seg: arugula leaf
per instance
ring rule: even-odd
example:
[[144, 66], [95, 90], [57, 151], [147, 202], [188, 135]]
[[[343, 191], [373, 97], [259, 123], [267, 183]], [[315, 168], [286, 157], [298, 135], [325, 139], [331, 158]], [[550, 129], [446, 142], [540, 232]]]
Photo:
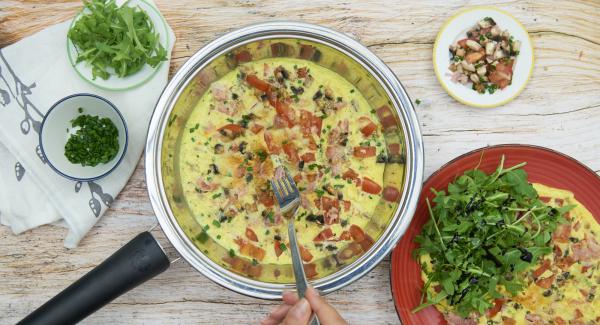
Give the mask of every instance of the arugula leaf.
[[68, 32], [68, 37], [73, 43], [77, 51], [77, 63], [84, 61], [92, 67], [92, 79], [99, 77], [103, 79], [108, 79], [112, 73], [120, 77], [124, 77], [134, 74], [143, 68], [147, 64], [154, 68], [162, 61], [166, 60], [167, 52], [160, 42], [159, 35], [155, 30], [153, 23], [145, 11], [138, 7], [129, 7], [126, 2], [123, 6], [118, 7], [114, 0], [84, 0], [84, 11]]
[[[465, 317], [474, 311], [482, 314], [493, 305], [493, 300], [502, 297], [498, 290], [503, 287], [510, 295], [516, 295], [524, 289], [523, 272], [536, 265], [537, 260], [552, 251], [550, 239], [557, 225], [566, 221], [563, 215], [573, 207], [567, 206], [557, 209], [548, 206], [540, 200], [536, 191], [528, 181], [523, 163], [505, 169], [503, 156], [497, 169], [489, 175], [477, 169], [467, 171], [449, 184], [446, 191], [431, 189], [434, 196], [431, 203], [426, 199], [430, 218], [414, 241], [420, 246], [412, 253], [420, 261], [427, 254], [432, 264], [421, 263], [423, 271], [429, 279], [423, 289], [422, 302], [413, 312], [444, 301], [460, 316]], [[430, 289], [435, 285], [439, 285], [439, 293]]]

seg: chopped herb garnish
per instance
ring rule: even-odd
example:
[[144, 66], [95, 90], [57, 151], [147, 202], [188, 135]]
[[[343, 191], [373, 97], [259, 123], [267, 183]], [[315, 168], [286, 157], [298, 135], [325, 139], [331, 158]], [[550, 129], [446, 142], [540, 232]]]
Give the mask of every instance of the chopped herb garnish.
[[416, 105], [420, 105], [421, 104], [421, 100], [417, 98], [415, 101]]
[[234, 249], [229, 249], [229, 256], [231, 257], [235, 257], [235, 253]]
[[286, 247], [285, 243], [280, 243], [279, 248], [280, 246], [281, 251], [286, 251], [287, 249], [287, 245]]
[[212, 195], [212, 199], [215, 199], [221, 196], [223, 194], [221, 193], [217, 193]]
[[71, 126], [80, 128], [73, 134], [71, 134], [65, 146], [65, 156], [72, 164], [80, 164], [83, 166], [95, 166], [101, 163], [107, 163], [113, 159], [119, 151], [118, 130], [113, 122], [108, 118], [101, 118], [97, 116], [84, 115], [80, 115], [71, 122]]
[[221, 223], [217, 220], [213, 220], [212, 223], [215, 227], [219, 228], [221, 227]]

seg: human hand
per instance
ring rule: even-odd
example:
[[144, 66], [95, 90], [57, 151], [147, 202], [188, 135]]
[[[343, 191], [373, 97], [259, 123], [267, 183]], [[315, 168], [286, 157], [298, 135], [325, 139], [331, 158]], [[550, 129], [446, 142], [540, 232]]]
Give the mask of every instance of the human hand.
[[324, 300], [314, 288], [308, 288], [303, 299], [299, 299], [298, 295], [293, 292], [284, 292], [283, 297], [283, 304], [277, 307], [264, 319], [259, 323], [262, 325], [304, 325], [308, 324], [310, 317], [313, 311], [318, 317], [321, 325], [347, 325], [347, 323], [333, 307]]

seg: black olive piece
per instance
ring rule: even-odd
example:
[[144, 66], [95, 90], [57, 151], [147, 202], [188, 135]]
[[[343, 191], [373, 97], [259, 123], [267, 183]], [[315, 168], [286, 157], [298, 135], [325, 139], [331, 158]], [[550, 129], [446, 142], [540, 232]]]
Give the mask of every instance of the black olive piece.
[[246, 147], [248, 143], [246, 141], [242, 141], [239, 145], [238, 147], [238, 151], [243, 154], [245, 153]]
[[223, 223], [228, 220], [228, 217], [224, 215], [221, 215], [219, 219], [219, 222]]
[[404, 155], [402, 154], [397, 154], [395, 155], [390, 155], [388, 158], [388, 162], [391, 163], [397, 163], [402, 164], [406, 163], [406, 159]]
[[449, 244], [454, 243], [458, 243], [459, 239], [460, 241], [460, 236], [458, 234], [454, 234], [453, 238], [450, 240]]
[[568, 272], [564, 272], [563, 271], [562, 276], [565, 280], [569, 279], [570, 275], [570, 272], [566, 271]]
[[462, 290], [461, 295], [460, 297], [456, 303], [457, 304], [459, 304], [461, 302], [468, 292], [470, 288], [468, 287], [466, 287], [466, 288]]
[[478, 278], [476, 277], [472, 277], [469, 282], [470, 284], [474, 285], [478, 283]]
[[225, 196], [229, 196], [230, 192], [230, 189], [228, 188], [223, 188], [223, 193], [224, 191]]
[[525, 249], [521, 248], [518, 249], [521, 251], [521, 255], [520, 258], [521, 260], [529, 263], [532, 261], [533, 257], [532, 253]]
[[576, 243], [579, 242], [579, 239], [575, 237], [569, 237], [569, 239], [572, 243]]
[[470, 31], [467, 32], [467, 37], [470, 37], [468, 38], [472, 37], [473, 33]]
[[337, 195], [338, 200], [341, 200], [339, 201], [343, 200], [343, 194], [342, 192], [338, 192]]
[[548, 213], [549, 216], [554, 217], [558, 215], [559, 214], [557, 209], [555, 208], [551, 208], [549, 212]]
[[234, 93], [232, 93], [232, 99], [235, 100], [239, 98], [238, 94]]
[[332, 96], [325, 94], [325, 99], [330, 100], [328, 101], [333, 101], [334, 98]]
[[544, 290], [543, 295], [544, 297], [548, 297], [552, 295], [552, 291], [553, 290], [549, 289], [545, 291]]
[[312, 214], [307, 215], [306, 218], [307, 221], [315, 222], [319, 224], [323, 224], [324, 223], [324, 219], [323, 215], [317, 215], [310, 213]]
[[595, 294], [593, 293], [589, 293], [587, 299], [588, 302], [592, 302], [595, 298]]
[[252, 181], [253, 177], [254, 176], [250, 173], [248, 173], [245, 178], [246, 182], [249, 183]]
[[521, 309], [522, 306], [518, 303], [514, 303], [513, 307], [517, 310]]
[[376, 161], [378, 163], [386, 163], [388, 161], [388, 157], [383, 153], [381, 153], [377, 156]]
[[243, 120], [238, 121], [238, 125], [239, 125], [244, 128], [248, 128], [249, 120], [245, 119], [241, 119]]
[[318, 62], [319, 61], [321, 57], [321, 54], [320, 50], [316, 49], [312, 57], [312, 60], [316, 62]]
[[287, 80], [288, 78], [289, 80], [289, 73], [286, 69], [282, 67], [281, 70], [281, 71], [283, 78]]
[[278, 241], [282, 241], [280, 240], [282, 239], [280, 235], [274, 235], [274, 239]]
[[215, 154], [220, 154], [224, 152], [224, 146], [221, 144], [217, 144], [214, 146], [214, 150]]
[[343, 219], [340, 221], [340, 225], [343, 227], [346, 227], [348, 223], [348, 220], [347, 219]]
[[505, 224], [504, 220], [500, 220], [495, 224], [499, 227], [503, 227]]
[[303, 169], [305, 164], [304, 160], [300, 160], [298, 166], [299, 170], [302, 170]]
[[209, 172], [211, 172], [217, 175], [221, 173], [220, 172], [218, 166], [215, 164], [213, 163], [209, 165], [210, 169]]
[[262, 94], [260, 97], [262, 101], [266, 101], [268, 98], [266, 94]]
[[346, 146], [348, 142], [348, 138], [346, 137], [345, 137], [340, 141], [340, 145], [342, 146]]
[[326, 249], [330, 251], [338, 250], [336, 249], [338, 248], [334, 245], [333, 245], [330, 244], [326, 246]]
[[293, 94], [298, 95], [302, 95], [304, 93], [304, 89], [303, 87], [299, 87], [291, 86], [290, 89], [292, 90]]
[[[514, 279], [514, 275], [511, 273], [509, 273], [504, 276], [505, 280], [510, 281], [512, 281]], [[511, 272], [514, 271], [514, 265], [511, 265]]]
[[245, 159], [250, 160], [248, 161], [253, 160], [254, 156], [254, 154], [250, 152], [246, 152], [245, 155]]
[[323, 94], [321, 91], [322, 90], [318, 90], [313, 96], [312, 98], [313, 100], [317, 100], [321, 98], [322, 98]]

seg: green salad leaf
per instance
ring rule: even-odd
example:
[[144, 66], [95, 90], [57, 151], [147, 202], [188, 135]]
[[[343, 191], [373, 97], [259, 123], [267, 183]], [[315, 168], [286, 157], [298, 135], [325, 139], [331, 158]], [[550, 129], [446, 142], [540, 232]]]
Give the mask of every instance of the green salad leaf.
[[[430, 218], [414, 241], [420, 245], [414, 252], [428, 278], [422, 292], [421, 304], [413, 312], [445, 301], [459, 316], [466, 317], [473, 312], [483, 313], [493, 306], [493, 300], [504, 296], [497, 289], [502, 286], [510, 295], [515, 296], [524, 289], [524, 271], [535, 265], [539, 258], [551, 252], [551, 236], [558, 224], [567, 222], [563, 216], [572, 206], [559, 209], [548, 206], [540, 200], [536, 191], [528, 181], [526, 172], [522, 168], [526, 162], [504, 169], [504, 155], [497, 169], [489, 175], [478, 169], [469, 170], [448, 185], [447, 191], [430, 190], [434, 193], [433, 204], [427, 199]], [[430, 264], [423, 260], [427, 254], [430, 258]]]
[[160, 42], [159, 35], [147, 13], [138, 7], [129, 7], [126, 3], [119, 8], [113, 0], [84, 0], [84, 10], [68, 32], [68, 36], [78, 51], [76, 62], [86, 61], [92, 68], [92, 79], [99, 77], [106, 80], [114, 73], [119, 77], [125, 77], [133, 74], [142, 69], [145, 64], [155, 67], [162, 61], [166, 60], [167, 52]]

